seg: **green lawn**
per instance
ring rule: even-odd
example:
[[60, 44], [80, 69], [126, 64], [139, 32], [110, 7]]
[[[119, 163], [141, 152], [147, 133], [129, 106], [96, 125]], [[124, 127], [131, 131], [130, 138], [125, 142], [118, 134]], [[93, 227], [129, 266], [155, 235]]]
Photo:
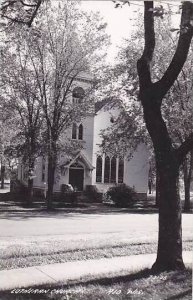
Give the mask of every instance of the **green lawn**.
[[[121, 256], [154, 253], [157, 251], [157, 242], [140, 241], [140, 238], [139, 241], [134, 240], [126, 241], [116, 240], [98, 241], [98, 244], [94, 243], [88, 243], [83, 240], [73, 241], [59, 241], [55, 240], [54, 242], [48, 240], [41, 243], [37, 242], [33, 242], [26, 244], [16, 244], [5, 248], [1, 250], [0, 255], [0, 269], [8, 269], [28, 267], [36, 265], [42, 265], [54, 263], [60, 263], [69, 261], [84, 260], [100, 258], [108, 258], [116, 256]], [[186, 240], [183, 244], [183, 250], [192, 250], [192, 240]]]

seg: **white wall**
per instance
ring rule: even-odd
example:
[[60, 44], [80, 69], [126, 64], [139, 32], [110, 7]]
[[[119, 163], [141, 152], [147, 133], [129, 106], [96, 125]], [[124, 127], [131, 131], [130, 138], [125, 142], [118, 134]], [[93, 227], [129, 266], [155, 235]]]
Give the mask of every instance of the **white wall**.
[[[148, 152], [146, 147], [144, 144], [140, 144], [136, 152], [134, 153], [133, 158], [129, 160], [125, 157], [124, 166], [124, 183], [132, 187], [135, 187], [136, 191], [142, 193], [146, 193], [147, 191], [149, 166], [148, 161]], [[93, 172], [92, 180], [92, 184], [97, 186], [97, 187], [101, 192], [105, 192], [109, 187], [113, 185], [113, 184], [96, 183], [96, 162], [97, 154], [100, 149], [99, 145], [101, 144], [102, 140], [100, 136], [100, 132], [108, 127], [112, 124], [110, 120], [112, 116], [117, 117], [119, 113], [119, 109], [112, 109], [112, 108], [108, 110], [104, 107], [96, 114], [94, 124], [94, 136], [93, 159], [93, 165], [95, 168]], [[103, 166], [104, 164], [104, 158], [103, 160]]]
[[140, 144], [142, 145], [139, 145], [137, 151], [133, 154], [133, 158], [128, 161], [128, 160], [129, 159], [125, 158], [124, 181], [125, 183], [130, 186], [135, 188], [137, 192], [144, 193], [146, 193], [148, 189], [148, 173], [149, 169], [148, 156], [148, 152], [146, 147], [144, 144]]

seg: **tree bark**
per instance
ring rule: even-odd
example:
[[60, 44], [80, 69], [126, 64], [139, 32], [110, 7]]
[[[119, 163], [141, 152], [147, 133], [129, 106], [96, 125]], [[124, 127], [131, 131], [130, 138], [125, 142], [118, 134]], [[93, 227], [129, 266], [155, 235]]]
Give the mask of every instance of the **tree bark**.
[[182, 257], [182, 240], [181, 217], [181, 204], [178, 189], [178, 171], [176, 167], [173, 163], [167, 164], [167, 165], [160, 167], [158, 171], [159, 175], [158, 188], [160, 194], [159, 201], [159, 227], [158, 246], [157, 257], [156, 261], [152, 267], [153, 271], [160, 271], [181, 269], [185, 268]]
[[184, 265], [182, 257], [182, 243], [181, 220], [181, 207], [178, 187], [179, 169], [180, 165], [176, 150], [173, 148], [171, 140], [168, 133], [166, 125], [162, 117], [159, 104], [156, 97], [152, 92], [151, 96], [155, 99], [149, 99], [149, 95], [146, 99], [145, 96], [142, 101], [144, 112], [144, 116], [147, 128], [153, 143], [155, 153], [157, 174], [159, 179], [157, 183], [157, 190], [159, 202], [159, 225], [158, 248], [156, 261], [152, 267], [153, 271], [160, 271], [169, 270], [184, 269]]
[[188, 158], [186, 157], [184, 161], [183, 167], [184, 179], [184, 188], [185, 196], [184, 207], [184, 211], [190, 211], [191, 207], [190, 196], [190, 188], [192, 176], [193, 164], [193, 149], [190, 153], [190, 159], [188, 163]]
[[5, 173], [5, 166], [1, 164], [1, 189], [4, 189], [4, 185]]
[[48, 210], [52, 209], [53, 205], [53, 192], [55, 177], [56, 164], [57, 158], [57, 153], [56, 146], [55, 142], [52, 142], [48, 154], [48, 178], [47, 180], [48, 184], [47, 199], [46, 197], [47, 203], [47, 208]]
[[157, 167], [156, 170], [156, 197], [155, 206], [158, 207], [159, 207], [159, 203], [160, 199], [159, 201], [160, 196], [159, 185], [159, 176], [157, 171]]

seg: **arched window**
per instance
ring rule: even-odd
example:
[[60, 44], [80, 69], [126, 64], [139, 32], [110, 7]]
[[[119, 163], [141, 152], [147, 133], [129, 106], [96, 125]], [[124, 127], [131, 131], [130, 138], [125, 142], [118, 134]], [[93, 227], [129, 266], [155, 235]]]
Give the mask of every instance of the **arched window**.
[[96, 182], [102, 182], [102, 157], [100, 156], [98, 156], [96, 162]]
[[118, 178], [118, 183], [123, 183], [124, 173], [124, 161], [121, 157], [119, 160]]
[[80, 124], [78, 130], [78, 139], [81, 140], [83, 139], [83, 126], [84, 125]]
[[104, 178], [104, 183], [109, 183], [110, 179], [110, 159], [107, 155], [107, 157], [105, 157], [105, 163]]
[[114, 156], [111, 160], [111, 171], [110, 182], [112, 183], [116, 183], [116, 157]]
[[78, 87], [74, 88], [74, 89], [72, 93], [73, 102], [74, 104], [78, 104], [81, 103], [83, 98], [84, 98], [85, 94], [85, 93], [82, 87]]
[[72, 139], [76, 139], [77, 137], [77, 125], [74, 123], [73, 122], [72, 129]]

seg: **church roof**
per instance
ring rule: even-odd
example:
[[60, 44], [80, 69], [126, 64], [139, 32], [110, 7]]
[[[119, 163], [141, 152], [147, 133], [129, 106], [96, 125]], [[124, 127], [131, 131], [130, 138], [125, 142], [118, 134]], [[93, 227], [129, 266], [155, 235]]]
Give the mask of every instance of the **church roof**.
[[82, 161], [86, 166], [89, 170], [93, 170], [94, 168], [91, 163], [83, 152], [84, 151], [79, 151], [75, 157], [63, 167], [68, 168], [70, 168], [71, 164], [72, 165], [78, 160]]
[[105, 98], [101, 101], [95, 103], [95, 113], [99, 112], [102, 108], [108, 105], [109, 105], [110, 109], [111, 108], [117, 105], [120, 105], [120, 100], [115, 98], [109, 97], [107, 98]]

